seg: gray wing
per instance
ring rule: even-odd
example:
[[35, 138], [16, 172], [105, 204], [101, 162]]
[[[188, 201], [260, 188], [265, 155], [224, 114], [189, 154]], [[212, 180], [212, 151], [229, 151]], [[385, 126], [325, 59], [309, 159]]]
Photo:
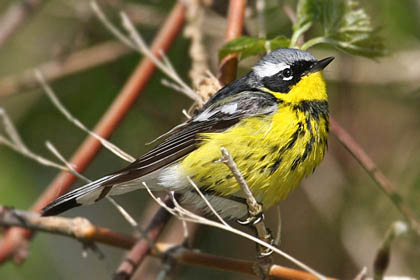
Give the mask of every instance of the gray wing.
[[218, 132], [226, 130], [238, 123], [241, 119], [255, 115], [264, 115], [273, 113], [277, 110], [278, 100], [271, 94], [259, 91], [247, 91], [240, 94], [225, 98], [207, 107], [203, 110], [196, 113], [192, 119], [179, 126], [176, 131], [160, 144], [156, 147], [125, 168], [111, 174], [117, 176], [107, 182], [111, 185], [128, 181], [141, 177], [170, 164], [182, 158], [197, 148], [201, 140], [197, 136], [201, 133]]
[[179, 160], [197, 148], [200, 141], [198, 134], [208, 132], [218, 132], [226, 130], [232, 127], [244, 118], [256, 115], [270, 114], [277, 110], [278, 100], [270, 94], [258, 91], [246, 91], [232, 96], [228, 96], [211, 104], [207, 104], [204, 109], [196, 113], [192, 119], [176, 127], [163, 142], [131, 164], [125, 168], [101, 178], [91, 183], [78, 188], [58, 198], [45, 207], [42, 211], [43, 216], [55, 215], [80, 205], [89, 204], [96, 202], [106, 196], [114, 186], [120, 184], [139, 178]]

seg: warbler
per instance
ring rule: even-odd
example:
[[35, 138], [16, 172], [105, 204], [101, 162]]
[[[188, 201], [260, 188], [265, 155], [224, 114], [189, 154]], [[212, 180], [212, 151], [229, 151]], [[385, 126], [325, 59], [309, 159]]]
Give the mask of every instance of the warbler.
[[72, 191], [60, 197], [45, 207], [42, 212], [44, 216], [58, 214], [75, 206], [91, 204], [100, 200], [106, 196], [118, 195], [144, 187], [143, 181], [154, 191], [169, 190], [180, 193], [180, 202], [197, 208], [208, 209], [205, 203], [189, 182], [188, 177], [194, 182], [219, 214], [226, 219], [241, 219], [247, 215], [247, 206], [241, 189], [228, 167], [220, 162], [222, 146], [228, 150], [258, 202], [266, 209], [283, 199], [307, 176], [317, 167], [326, 153], [329, 124], [328, 101], [325, 82], [321, 72], [335, 57], [318, 60], [308, 52], [296, 49], [281, 48], [272, 51], [260, 59], [248, 74], [230, 83], [221, 89], [190, 119], [179, 125], [163, 136], [164, 140], [153, 149], [125, 168]]

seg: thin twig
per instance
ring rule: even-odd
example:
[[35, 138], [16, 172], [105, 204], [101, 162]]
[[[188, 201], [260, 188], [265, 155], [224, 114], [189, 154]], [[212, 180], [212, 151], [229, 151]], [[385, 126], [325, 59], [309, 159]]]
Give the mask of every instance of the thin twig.
[[[53, 144], [48, 141], [46, 143], [47, 148], [66, 166], [71, 173], [80, 179], [86, 182], [87, 183], [91, 183], [92, 181], [78, 172], [77, 171], [72, 164], [67, 161], [59, 152], [53, 145]], [[111, 197], [110, 196], [106, 196], [106, 198], [128, 222], [132, 227], [138, 227], [138, 225], [136, 222], [128, 212]]]
[[15, 1], [11, 2], [9, 6], [1, 17], [0, 20], [0, 48], [4, 45], [7, 40], [29, 19], [29, 17], [39, 10], [39, 8], [46, 2], [42, 0], [24, 0], [17, 2]]
[[[142, 262], [149, 252], [151, 247], [150, 246], [150, 242], [141, 237], [131, 249], [127, 256], [119, 266], [115, 273], [113, 278], [119, 280], [126, 279], [130, 279], [138, 267]], [[165, 208], [160, 208], [153, 217], [145, 231], [146, 236], [152, 241], [156, 241], [163, 229], [166, 224], [172, 216], [172, 215], [165, 210]], [[173, 206], [170, 199], [165, 199], [164, 205], [169, 208]]]
[[128, 31], [133, 42], [135, 43], [136, 49], [153, 61], [156, 66], [169, 77], [179, 85], [183, 88], [188, 97], [192, 99], [197, 102], [201, 102], [201, 98], [181, 79], [169, 62], [169, 60], [166, 60], [167, 63], [162, 63], [150, 50], [147, 46], [144, 40], [135, 28], [132, 22], [124, 12], [121, 12], [122, 23], [124, 27]]
[[261, 213], [261, 206], [256, 200], [246, 182], [243, 176], [239, 170], [236, 164], [233, 160], [231, 156], [226, 148], [222, 147], [221, 150], [222, 155], [221, 160], [221, 162], [225, 163], [227, 165], [234, 176], [236, 180], [240, 186], [246, 197], [247, 203], [250, 209], [249, 210], [251, 214], [255, 216], [256, 215], [260, 213]]
[[[94, 131], [103, 138], [108, 138], [126, 114], [149, 80], [154, 72], [155, 66], [150, 59], [144, 58], [136, 68], [119, 95], [110, 108], [95, 128]], [[161, 50], [167, 50], [174, 40], [181, 29], [183, 23], [185, 12], [184, 5], [178, 2], [175, 6], [171, 14], [165, 22], [157, 35], [151, 48], [154, 54]], [[50, 202], [67, 191], [75, 180], [75, 176], [66, 172], [61, 172], [33, 206], [32, 210], [36, 212], [39, 211]], [[23, 245], [23, 241], [29, 239], [32, 235], [32, 231], [15, 227], [9, 229], [4, 233], [3, 238], [0, 242], [0, 264], [8, 259], [13, 253], [18, 251], [19, 246]], [[86, 141], [82, 144], [70, 161], [76, 168], [80, 172], [86, 168], [101, 147], [101, 144], [94, 137], [88, 137]]]
[[380, 188], [409, 222], [411, 228], [418, 234], [420, 234], [420, 223], [413, 213], [405, 204], [402, 198], [398, 192], [396, 192], [394, 187], [392, 184], [363, 149], [351, 136], [347, 131], [343, 128], [332, 118], [330, 118], [330, 128], [340, 142], [351, 154], [366, 171]]
[[[47, 82], [50, 83], [61, 78], [98, 66], [114, 61], [134, 51], [119, 42], [106, 42], [75, 52], [64, 58], [56, 59], [51, 60], [36, 66], [35, 68], [42, 72]], [[33, 89], [39, 86], [31, 68], [26, 70], [20, 74], [16, 74], [0, 78], [0, 98], [11, 96], [14, 94]]]
[[129, 47], [135, 50], [136, 50], [136, 47], [134, 43], [123, 34], [120, 32], [118, 28], [113, 25], [99, 6], [95, 0], [94, 0], [90, 2], [91, 7], [93, 11], [104, 26], [120, 41]]
[[[79, 173], [77, 171], [59, 152], [53, 145], [53, 144], [48, 141], [46, 143], [47, 148], [61, 161], [65, 164], [66, 167], [77, 177], [81, 179], [87, 183], [91, 183], [92, 181], [86, 177]], [[138, 225], [137, 223], [128, 212], [111, 197], [110, 196], [106, 196], [106, 198], [117, 210], [128, 222], [131, 226], [135, 228], [139, 226]]]
[[43, 165], [56, 168], [63, 171], [71, 171], [64, 166], [40, 156], [34, 153], [27, 148], [10, 119], [4, 109], [0, 107], [0, 117], [3, 123], [5, 130], [7, 134], [11, 140], [8, 139], [2, 135], [0, 135], [0, 145], [2, 144], [12, 149], [18, 153], [23, 155]]
[[47, 141], [45, 143], [48, 150], [50, 150], [52, 154], [56, 156], [65, 166], [68, 170], [70, 172], [77, 177], [83, 181], [87, 183], [93, 182], [91, 180], [84, 176], [76, 170], [72, 164], [67, 161], [64, 157], [55, 147], [51, 142]]
[[178, 204], [176, 200], [172, 200], [175, 206], [174, 208], [167, 207], [163, 201], [155, 196], [147, 185], [144, 181], [143, 184], [151, 197], [162, 207], [166, 209], [170, 213], [175, 216], [179, 219], [194, 223], [197, 223], [214, 227], [224, 230], [243, 237], [256, 243], [262, 246], [266, 247], [270, 249], [274, 252], [287, 259], [301, 268], [311, 273], [317, 277], [317, 279], [326, 279], [326, 278], [305, 264], [270, 244], [255, 237], [244, 232], [229, 226], [227, 227], [222, 223], [210, 220], [204, 217], [191, 212], [182, 207]]
[[165, 79], [161, 79], [161, 84], [169, 88], [181, 93], [186, 94], [186, 93], [183, 88], [179, 86], [175, 83], [168, 81], [170, 80]]
[[137, 228], [137, 230], [139, 226], [138, 224], [130, 214], [119, 204], [111, 197], [110, 196], [106, 196], [106, 198], [118, 211], [129, 223], [133, 228]]
[[[272, 237], [271, 232], [266, 226], [264, 222], [263, 215], [263, 210], [261, 204], [259, 204], [252, 193], [243, 176], [233, 159], [226, 148], [222, 147], [221, 150], [222, 155], [220, 161], [226, 164], [234, 176], [246, 197], [246, 201], [247, 203], [249, 216], [245, 222], [247, 224], [249, 224], [254, 227], [257, 233], [257, 237], [266, 243], [270, 244], [274, 244], [274, 240]], [[258, 246], [258, 253], [260, 256], [264, 256], [264, 258], [259, 258], [261, 269], [264, 264], [264, 269], [265, 271], [272, 262], [272, 259], [268, 257], [271, 255], [272, 251], [265, 246]]]
[[228, 227], [230, 227], [227, 223], [217, 212], [211, 204], [200, 190], [197, 185], [193, 182], [189, 176], [188, 175], [187, 179], [191, 185], [192, 185], [195, 190], [203, 200], [209, 208], [211, 211], [218, 219], [221, 223]]
[[184, 36], [192, 41], [191, 42], [189, 52], [191, 59], [191, 67], [189, 72], [189, 76], [192, 82], [192, 87], [201, 97], [201, 104], [197, 104], [201, 107], [209, 97], [213, 95], [218, 89], [213, 86], [209, 86], [211, 81], [206, 74], [209, 68], [208, 61], [208, 57], [203, 38], [204, 30], [209, 28], [204, 28], [205, 9], [201, 0], [190, 0], [187, 9], [187, 22], [184, 31]]
[[70, 113], [59, 100], [54, 92], [50, 86], [46, 82], [44, 77], [40, 71], [35, 70], [35, 75], [48, 97], [58, 110], [66, 117], [68, 121], [72, 123], [77, 127], [96, 139], [105, 147], [115, 155], [128, 162], [131, 163], [135, 161], [135, 158], [128, 154], [118, 147], [89, 129], [81, 122]]

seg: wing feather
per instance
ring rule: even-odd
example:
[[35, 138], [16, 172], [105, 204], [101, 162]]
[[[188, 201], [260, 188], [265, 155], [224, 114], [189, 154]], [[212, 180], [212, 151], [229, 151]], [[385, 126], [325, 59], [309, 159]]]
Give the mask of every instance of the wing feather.
[[[202, 141], [198, 135], [202, 133], [217, 132], [223, 131], [230, 128], [239, 122], [242, 118], [255, 115], [268, 114], [273, 113], [277, 108], [278, 100], [270, 94], [259, 91], [249, 91], [228, 99], [223, 99], [210, 106], [198, 113], [190, 120], [179, 126], [179, 129], [156, 147], [125, 168], [109, 175], [119, 175], [106, 182], [107, 185], [111, 185], [126, 182], [146, 175], [170, 164], [182, 158], [199, 147], [199, 143]], [[222, 107], [226, 108], [227, 105], [234, 105], [235, 110], [224, 111], [219, 109]]]

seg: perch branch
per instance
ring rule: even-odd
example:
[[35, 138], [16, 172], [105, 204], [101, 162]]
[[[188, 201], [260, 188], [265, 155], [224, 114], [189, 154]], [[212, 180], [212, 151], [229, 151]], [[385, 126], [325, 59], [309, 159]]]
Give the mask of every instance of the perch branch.
[[[84, 243], [96, 242], [119, 248], [126, 249], [131, 248], [137, 240], [135, 237], [112, 231], [112, 230], [94, 225], [88, 220], [84, 218], [42, 217], [32, 212], [18, 210], [0, 206], [0, 226], [3, 227], [17, 226], [65, 236], [76, 239]], [[159, 252], [154, 251], [150, 252], [155, 256], [161, 257], [169, 253], [180, 263], [236, 272], [254, 275], [252, 268], [252, 262], [222, 257], [187, 249], [183, 247], [179, 247], [175, 244], [161, 243], [155, 244]], [[270, 271], [270, 276], [286, 279], [318, 279], [312, 275], [305, 272], [277, 265], [273, 265]], [[177, 250], [173, 250], [176, 246]]]
[[117, 247], [128, 249], [135, 242], [135, 238], [121, 233], [114, 232], [106, 228], [95, 226], [88, 220], [80, 217], [74, 218], [66, 218], [54, 216], [50, 217], [41, 217], [39, 214], [27, 211], [23, 211], [0, 206], [0, 226], [5, 227], [22, 227], [27, 229], [44, 231], [75, 238], [83, 242], [98, 242]]
[[308, 266], [274, 246], [262, 240], [251, 235], [220, 222], [213, 221], [189, 211], [181, 206], [172, 195], [175, 207], [171, 208], [166, 206], [166, 205], [161, 199], [156, 197], [152, 192], [145, 182], [142, 182], [151, 197], [162, 207], [163, 207], [170, 213], [175, 216], [179, 219], [184, 221], [206, 225], [224, 230], [245, 238], [269, 249], [290, 261], [305, 270], [317, 277], [317, 279], [325, 279], [325, 277]]

